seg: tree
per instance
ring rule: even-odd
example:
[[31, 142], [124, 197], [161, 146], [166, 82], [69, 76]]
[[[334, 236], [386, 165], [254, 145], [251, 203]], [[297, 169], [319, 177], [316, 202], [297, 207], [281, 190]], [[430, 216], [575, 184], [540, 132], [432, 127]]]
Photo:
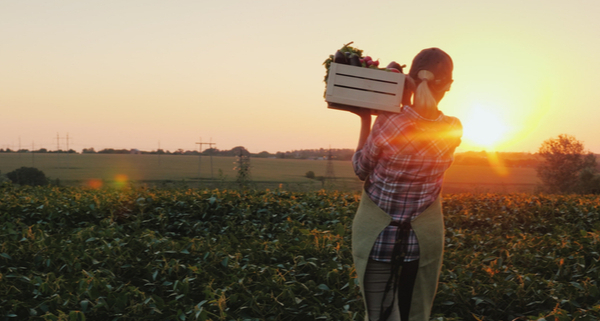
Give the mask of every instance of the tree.
[[579, 176], [580, 181], [578, 185], [577, 192], [584, 194], [600, 194], [600, 175], [597, 175], [595, 168], [587, 168], [582, 170]]
[[241, 187], [245, 187], [251, 180], [251, 173], [250, 154], [245, 148], [241, 147], [240, 148], [236, 147], [235, 149], [238, 154], [236, 158], [234, 170], [237, 170], [236, 181]]
[[256, 156], [256, 157], [261, 158], [267, 158], [272, 156], [272, 154], [270, 154], [270, 153], [266, 151], [263, 151], [259, 153]]
[[12, 181], [13, 183], [22, 185], [39, 186], [48, 185], [48, 180], [44, 173], [36, 168], [28, 167], [22, 167], [6, 174], [6, 177]]
[[[574, 137], [564, 134], [560, 134], [557, 138], [545, 140], [539, 149], [539, 154], [544, 160], [537, 166], [537, 174], [549, 192], [554, 193], [586, 192], [582, 190], [582, 183], [587, 183], [591, 182], [596, 172], [596, 157], [590, 152], [585, 150], [583, 143], [579, 141]], [[587, 181], [582, 182], [582, 178]]]

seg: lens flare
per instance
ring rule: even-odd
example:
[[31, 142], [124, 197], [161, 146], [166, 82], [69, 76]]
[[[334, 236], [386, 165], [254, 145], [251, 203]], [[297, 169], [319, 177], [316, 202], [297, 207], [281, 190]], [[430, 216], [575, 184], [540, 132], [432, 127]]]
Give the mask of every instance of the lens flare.
[[91, 179], [87, 182], [87, 186], [93, 189], [97, 189], [101, 188], [103, 184], [102, 180], [98, 179]]
[[509, 172], [503, 161], [499, 158], [497, 153], [493, 152], [486, 152], [488, 161], [489, 162], [492, 169], [499, 175], [503, 177], [507, 176]]
[[118, 187], [123, 187], [127, 184], [128, 180], [128, 176], [123, 174], [117, 174], [115, 177], [115, 185]]

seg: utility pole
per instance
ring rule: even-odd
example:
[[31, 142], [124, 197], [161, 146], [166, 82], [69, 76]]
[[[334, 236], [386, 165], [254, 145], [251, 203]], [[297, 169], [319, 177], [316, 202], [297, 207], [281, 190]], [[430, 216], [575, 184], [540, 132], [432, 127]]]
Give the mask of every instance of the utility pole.
[[214, 178], [213, 173], [213, 164], [212, 153], [213, 155], [212, 147], [213, 143], [212, 142], [212, 138], [211, 136], [209, 144], [210, 154], [210, 158], [211, 174], [211, 179], [213, 179]]
[[68, 132], [66, 137], [67, 153], [67, 157], [66, 155], [67, 161], [66, 161], [67, 163], [67, 169], [69, 169], [69, 135]]
[[325, 177], [327, 180], [335, 180], [335, 176], [333, 164], [332, 159], [332, 151], [330, 146], [329, 150], [327, 160], [326, 172]]
[[[202, 143], [202, 140], [200, 136], [200, 141], [195, 143], [199, 145], [199, 161], [198, 174], [198, 178], [200, 178], [201, 172], [201, 159], [202, 149], [203, 145], [207, 145], [209, 146], [209, 150], [210, 149], [214, 148], [212, 146], [216, 144], [214, 143], [212, 143], [212, 137], [209, 143]], [[212, 179], [213, 177], [213, 170], [212, 155], [212, 151], [210, 154], [211, 178]]]
[[69, 145], [69, 136], [68, 132], [66, 138], [63, 137], [63, 138], [60, 137], [58, 131], [57, 133], [56, 140], [57, 148], [56, 146], [57, 160], [57, 168], [60, 168], [60, 155], [61, 151], [60, 146], [60, 139], [66, 139], [67, 153], [67, 162], [66, 166], [67, 170], [69, 167], [68, 155]]
[[58, 131], [57, 134], [56, 138], [57, 144], [57, 168], [60, 168], [60, 139]]

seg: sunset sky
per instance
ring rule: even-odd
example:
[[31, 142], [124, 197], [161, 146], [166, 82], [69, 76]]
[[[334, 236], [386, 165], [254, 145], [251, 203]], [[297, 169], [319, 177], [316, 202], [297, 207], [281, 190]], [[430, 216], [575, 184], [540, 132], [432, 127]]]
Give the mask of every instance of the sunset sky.
[[455, 63], [454, 85], [439, 106], [444, 113], [462, 119], [465, 134], [459, 151], [473, 150], [535, 152], [543, 141], [563, 133], [575, 136], [590, 150], [600, 154], [600, 25], [598, 1], [516, 0], [494, 1], [467, 0], [447, 1], [330, 1], [318, 0], [290, 1], [158, 1], [144, 0], [98, 1], [0, 0], [0, 148], [37, 148], [57, 149], [57, 132], [64, 150], [68, 134], [70, 149], [103, 148], [154, 150], [159, 147], [172, 151], [197, 149], [196, 141], [214, 142], [219, 150], [242, 146], [255, 153], [320, 148], [355, 148], [360, 124], [358, 117], [343, 111], [327, 109], [323, 97], [324, 60], [348, 41], [385, 65], [393, 60], [408, 65], [421, 49], [437, 46], [451, 55]]

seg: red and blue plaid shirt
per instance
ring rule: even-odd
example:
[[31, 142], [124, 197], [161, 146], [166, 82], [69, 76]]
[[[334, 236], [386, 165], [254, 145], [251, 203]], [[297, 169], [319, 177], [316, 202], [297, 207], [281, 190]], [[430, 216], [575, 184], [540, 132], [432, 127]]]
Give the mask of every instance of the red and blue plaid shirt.
[[[355, 172], [361, 180], [366, 180], [365, 190], [371, 199], [395, 221], [401, 222], [412, 221], [429, 206], [433, 203], [440, 193], [445, 172], [451, 165], [455, 148], [460, 144], [462, 133], [462, 125], [457, 118], [446, 116], [440, 112], [439, 117], [432, 120], [423, 118], [409, 106], [404, 106], [400, 113], [383, 112], [377, 117], [370, 134], [363, 148], [356, 151], [353, 157], [353, 165]], [[398, 227], [390, 225], [379, 234], [369, 258], [390, 263]], [[411, 228], [406, 246], [405, 262], [419, 259], [419, 248], [415, 233]]]

